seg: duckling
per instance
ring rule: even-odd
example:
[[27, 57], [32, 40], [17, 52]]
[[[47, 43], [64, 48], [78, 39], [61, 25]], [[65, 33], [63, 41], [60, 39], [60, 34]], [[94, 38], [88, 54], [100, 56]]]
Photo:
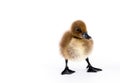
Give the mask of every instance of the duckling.
[[65, 32], [61, 40], [60, 45], [60, 49], [61, 53], [65, 59], [65, 68], [62, 72], [61, 74], [63, 75], [66, 74], [71, 74], [76, 72], [74, 71], [70, 69], [69, 70], [68, 64], [68, 60], [86, 60], [86, 61], [88, 65], [86, 68], [87, 68], [87, 72], [95, 72], [102, 71], [102, 69], [93, 67], [89, 61], [89, 58], [88, 57], [92, 50], [93, 46], [93, 41], [91, 37], [90, 35], [89, 37], [86, 26], [84, 22], [80, 20], [76, 20], [78, 21], [73, 22], [70, 30]]

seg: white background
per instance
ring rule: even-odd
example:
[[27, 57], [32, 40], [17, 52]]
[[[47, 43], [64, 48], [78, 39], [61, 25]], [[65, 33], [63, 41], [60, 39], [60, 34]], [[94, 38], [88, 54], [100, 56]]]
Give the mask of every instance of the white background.
[[[119, 83], [120, 81], [119, 76], [120, 78], [120, 20], [120, 4], [119, 0], [0, 0], [0, 83], [101, 83], [106, 82], [113, 83]], [[79, 19], [82, 20], [86, 23], [88, 30], [89, 35], [91, 35], [94, 40], [94, 49], [92, 53], [89, 58], [93, 66], [102, 68], [103, 70], [102, 72], [94, 73], [87, 73], [86, 70], [87, 63], [84, 60], [80, 62], [69, 62], [69, 67], [77, 72], [69, 76], [68, 74], [64, 76], [60, 75], [61, 72], [64, 68], [64, 60], [59, 51], [59, 43], [62, 36], [65, 31], [69, 30], [72, 22]]]

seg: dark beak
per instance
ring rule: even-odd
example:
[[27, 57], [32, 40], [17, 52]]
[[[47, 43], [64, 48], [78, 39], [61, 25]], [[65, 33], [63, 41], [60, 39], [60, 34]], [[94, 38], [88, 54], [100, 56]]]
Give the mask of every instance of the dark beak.
[[83, 38], [88, 39], [92, 38], [85, 32], [84, 34], [83, 32]]

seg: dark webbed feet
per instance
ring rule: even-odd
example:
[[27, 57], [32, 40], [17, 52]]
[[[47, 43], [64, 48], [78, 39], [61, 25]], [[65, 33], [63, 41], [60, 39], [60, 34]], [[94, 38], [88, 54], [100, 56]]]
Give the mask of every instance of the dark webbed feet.
[[70, 70], [67, 66], [62, 72], [61, 74], [63, 75], [66, 74], [71, 74], [75, 72], [76, 71]]
[[102, 71], [102, 69], [93, 67], [91, 66], [87, 66], [88, 69], [87, 72], [95, 72]]
[[75, 71], [69, 69], [68, 64], [68, 60], [66, 58], [65, 63], [66, 65], [64, 70], [63, 70], [61, 74], [63, 75], [67, 74], [71, 74], [75, 72]]
[[87, 68], [88, 68], [87, 72], [95, 72], [102, 71], [102, 69], [93, 67], [90, 63], [88, 57], [86, 60], [88, 64]]

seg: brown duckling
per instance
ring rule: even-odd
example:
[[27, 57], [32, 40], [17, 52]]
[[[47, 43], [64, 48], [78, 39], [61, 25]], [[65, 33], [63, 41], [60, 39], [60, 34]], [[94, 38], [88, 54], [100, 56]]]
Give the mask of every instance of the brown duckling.
[[60, 43], [60, 50], [62, 54], [65, 59], [65, 64], [66, 64], [65, 68], [62, 72], [61, 74], [63, 75], [66, 74], [71, 74], [75, 72], [75, 71], [69, 69], [68, 64], [68, 60], [84, 60], [84, 59], [86, 60], [88, 64], [87, 68], [88, 68], [87, 72], [93, 72], [102, 71], [102, 69], [96, 68], [94, 67], [90, 64], [88, 56], [89, 54], [92, 50], [93, 46], [93, 42], [92, 38], [88, 35], [85, 23], [83, 21], [79, 20], [78, 20], [74, 22], [73, 23], [71, 27], [71, 30], [68, 31], [64, 34]]

